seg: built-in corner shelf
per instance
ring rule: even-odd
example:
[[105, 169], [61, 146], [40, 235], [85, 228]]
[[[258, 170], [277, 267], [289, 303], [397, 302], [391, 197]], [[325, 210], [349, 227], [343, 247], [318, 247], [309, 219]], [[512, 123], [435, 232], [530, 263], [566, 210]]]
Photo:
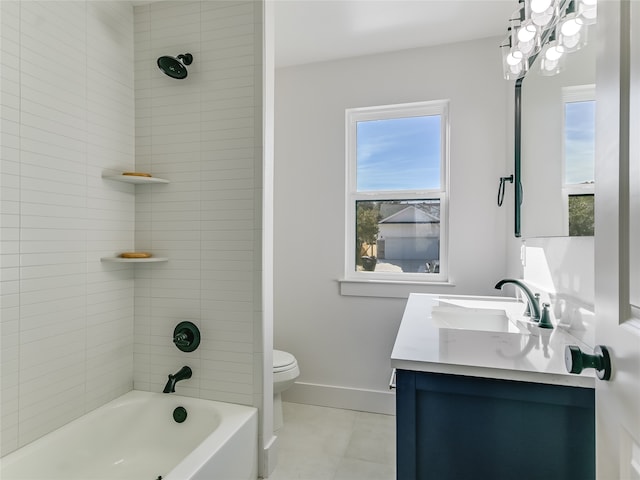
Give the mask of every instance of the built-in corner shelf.
[[130, 175], [103, 175], [103, 178], [120, 182], [134, 184], [165, 184], [170, 182], [168, 180], [155, 177], [151, 177]]
[[110, 257], [105, 257], [101, 258], [101, 262], [125, 263], [146, 263], [163, 262], [167, 262], [169, 259], [165, 257], [134, 258]]
[[[130, 175], [116, 174], [103, 172], [102, 176], [103, 178], [115, 181], [132, 184], [166, 184], [170, 182], [165, 179], [143, 175]], [[144, 256], [143, 258], [124, 258], [120, 256], [116, 256], [112, 257], [102, 257], [100, 262], [123, 263], [150, 263], [167, 262], [169, 259], [165, 257]]]

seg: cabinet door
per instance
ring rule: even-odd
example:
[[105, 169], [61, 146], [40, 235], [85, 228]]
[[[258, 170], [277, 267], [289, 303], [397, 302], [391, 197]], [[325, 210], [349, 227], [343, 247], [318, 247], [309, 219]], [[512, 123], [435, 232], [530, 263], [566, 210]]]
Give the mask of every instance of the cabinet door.
[[472, 479], [477, 478], [506, 479], [577, 478], [584, 480], [595, 478], [595, 447], [594, 390], [590, 389], [461, 376], [405, 371], [398, 370], [397, 375], [397, 479]]

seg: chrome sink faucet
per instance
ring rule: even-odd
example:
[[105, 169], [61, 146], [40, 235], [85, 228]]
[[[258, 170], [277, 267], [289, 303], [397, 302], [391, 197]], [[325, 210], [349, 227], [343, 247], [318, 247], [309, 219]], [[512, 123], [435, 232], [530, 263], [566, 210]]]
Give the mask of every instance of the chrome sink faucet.
[[164, 388], [163, 393], [171, 393], [175, 392], [175, 384], [179, 381], [191, 378], [192, 374], [191, 368], [187, 366], [183, 366], [176, 374], [168, 374], [168, 381]]
[[536, 322], [540, 320], [541, 316], [539, 301], [539, 297], [533, 294], [533, 293], [521, 280], [513, 279], [504, 279], [500, 281], [495, 285], [495, 289], [500, 289], [506, 284], [512, 284], [517, 286], [523, 291], [526, 296], [528, 300], [528, 310], [530, 314], [531, 319]]

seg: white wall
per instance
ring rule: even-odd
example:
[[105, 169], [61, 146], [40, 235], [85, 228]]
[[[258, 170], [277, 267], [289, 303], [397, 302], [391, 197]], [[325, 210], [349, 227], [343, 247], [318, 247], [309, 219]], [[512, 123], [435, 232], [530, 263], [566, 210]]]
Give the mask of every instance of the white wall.
[[285, 68], [276, 71], [275, 233], [275, 291], [274, 346], [294, 353], [301, 367], [299, 382], [285, 396], [291, 400], [381, 411], [393, 411], [393, 397], [388, 394], [389, 358], [405, 304], [405, 299], [341, 296], [338, 281], [343, 275], [345, 220], [344, 190], [345, 180], [345, 108], [450, 98], [451, 143], [450, 204], [450, 270], [453, 287], [433, 287], [426, 290], [434, 293], [495, 294], [493, 286], [506, 272], [507, 229], [513, 229], [507, 209], [496, 207], [498, 177], [512, 173], [512, 158], [507, 146], [508, 98], [511, 84], [502, 80], [497, 38], [478, 41]]
[[595, 320], [594, 312], [595, 294], [595, 276], [594, 237], [549, 237], [547, 238], [529, 238], [524, 241], [524, 264], [522, 277], [536, 293], [541, 293], [541, 302], [549, 303], [553, 321], [570, 327], [571, 333], [589, 345], [594, 346]]
[[[136, 142], [136, 169], [170, 180], [170, 184], [136, 187], [136, 247], [170, 259], [168, 263], [137, 266], [135, 284], [135, 389], [162, 391], [168, 375], [187, 365], [193, 369], [193, 378], [179, 383], [175, 391], [190, 396], [257, 406], [262, 405], [261, 269], [262, 127], [262, 58], [261, 13], [255, 2], [158, 2], [135, 8]], [[194, 322], [202, 333], [202, 342], [196, 352], [180, 352], [172, 342], [174, 326], [185, 319]], [[194, 57], [187, 79], [177, 80], [164, 75], [157, 67], [156, 58], [165, 55], [175, 56], [189, 51]]]
[[581, 301], [586, 305], [593, 307], [594, 301], [594, 237], [552, 237], [548, 238], [530, 238], [525, 241], [526, 252], [525, 256], [524, 277], [528, 282], [548, 293], [567, 296]]
[[110, 269], [99, 258], [133, 245], [134, 199], [126, 187], [100, 178], [104, 169], [116, 165], [130, 170], [134, 163], [133, 10], [123, 2], [1, 2], [0, 6], [1, 30], [1, 190], [2, 194], [1, 317], [1, 451], [4, 455], [133, 388], [133, 269]]

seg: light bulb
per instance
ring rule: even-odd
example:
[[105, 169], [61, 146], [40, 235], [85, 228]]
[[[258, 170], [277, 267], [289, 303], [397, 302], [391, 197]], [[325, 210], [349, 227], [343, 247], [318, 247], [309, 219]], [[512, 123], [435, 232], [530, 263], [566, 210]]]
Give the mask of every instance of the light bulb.
[[566, 52], [570, 52], [577, 51], [585, 45], [587, 40], [587, 29], [583, 28], [584, 20], [575, 13], [572, 13], [566, 16], [559, 28], [560, 33], [559, 38], [559, 43], [564, 46]]
[[503, 49], [503, 73], [505, 79], [510, 80], [519, 78], [526, 72], [527, 66], [522, 52], [516, 48], [508, 48], [507, 44], [502, 47], [507, 47]]
[[573, 36], [579, 33], [582, 27], [582, 21], [576, 17], [567, 18], [563, 23], [560, 29], [562, 35], [569, 36]]
[[522, 52], [515, 50], [514, 50], [507, 55], [506, 60], [507, 64], [511, 65], [509, 66], [514, 66], [519, 64], [522, 62], [523, 56]]
[[522, 72], [523, 68], [523, 66], [521, 62], [518, 63], [514, 65], [509, 65], [509, 70], [511, 74], [516, 75], [520, 74]]
[[556, 46], [551, 46], [547, 49], [545, 53], [545, 57], [548, 61], [553, 62], [555, 62], [561, 58], [564, 52], [564, 48], [563, 47], [559, 45], [554, 45]]
[[563, 45], [568, 49], [566, 50], [575, 50], [579, 49], [581, 41], [581, 39], [580, 35], [575, 35], [573, 36], [563, 37], [562, 40]]
[[554, 16], [554, 10], [551, 6], [542, 12], [532, 12], [531, 17], [532, 22], [536, 25], [540, 27], [545, 27], [550, 24]]
[[578, 5], [578, 12], [581, 19], [585, 25], [595, 24], [597, 19], [597, 0], [581, 0]]
[[518, 42], [517, 47], [522, 53], [525, 57], [529, 56], [534, 50], [535, 46], [536, 45], [534, 40], [531, 40], [527, 42]]
[[517, 37], [520, 42], [528, 42], [534, 39], [536, 35], [537, 30], [536, 26], [529, 22], [528, 23], [524, 23], [518, 31]]
[[558, 60], [550, 60], [546, 59], [548, 60], [542, 64], [542, 68], [547, 72], [553, 72], [558, 66]]
[[565, 48], [555, 40], [548, 43], [543, 52], [540, 64], [541, 68], [540, 72], [546, 76], [554, 75], [560, 72], [564, 63], [564, 58]]
[[552, 4], [552, 0], [531, 0], [530, 7], [531, 11], [535, 12], [536, 13], [541, 13], [548, 9], [551, 5]]

